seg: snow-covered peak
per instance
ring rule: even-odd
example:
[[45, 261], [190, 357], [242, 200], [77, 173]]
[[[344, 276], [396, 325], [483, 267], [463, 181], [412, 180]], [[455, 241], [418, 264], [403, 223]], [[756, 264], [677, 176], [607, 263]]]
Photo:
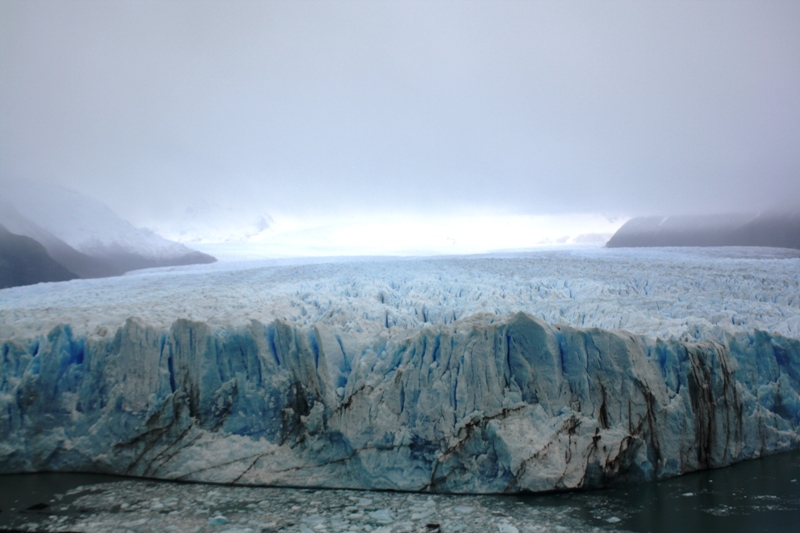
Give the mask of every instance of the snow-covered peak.
[[183, 243], [245, 243], [263, 238], [270, 233], [274, 223], [270, 215], [260, 210], [240, 206], [234, 207], [213, 202], [203, 201], [188, 207], [175, 217], [152, 224], [153, 229], [168, 238]]
[[117, 215], [103, 203], [75, 191], [39, 181], [5, 181], [0, 189], [0, 199], [14, 206], [20, 214], [76, 249], [86, 253], [102, 255], [110, 250], [116, 253], [134, 254], [150, 259], [173, 259], [192, 253], [190, 249], [179, 243], [165, 239], [149, 229], [137, 228]]

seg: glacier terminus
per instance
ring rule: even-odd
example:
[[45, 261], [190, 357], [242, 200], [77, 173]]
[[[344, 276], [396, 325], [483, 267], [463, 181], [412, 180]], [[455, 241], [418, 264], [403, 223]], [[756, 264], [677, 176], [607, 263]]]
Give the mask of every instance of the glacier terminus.
[[742, 249], [561, 250], [501, 256], [216, 264], [144, 271], [108, 279], [81, 280], [0, 290], [0, 472], [62, 471], [111, 473], [152, 478], [250, 485], [301, 486], [465, 493], [499, 493], [589, 488], [665, 478], [800, 447], [800, 259]]

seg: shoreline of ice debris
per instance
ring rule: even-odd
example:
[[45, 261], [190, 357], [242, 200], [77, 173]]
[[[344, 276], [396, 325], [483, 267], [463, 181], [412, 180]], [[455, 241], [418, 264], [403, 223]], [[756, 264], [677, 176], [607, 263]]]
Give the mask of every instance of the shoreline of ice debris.
[[[233, 530], [242, 533], [347, 533], [362, 533], [382, 527], [401, 533], [401, 519], [385, 525], [369, 523], [370, 515], [359, 517], [345, 510], [361, 499], [372, 499], [370, 511], [385, 509], [400, 511], [392, 516], [409, 515], [417, 502], [436, 502], [434, 514], [417, 518], [411, 533], [431, 533], [428, 524], [441, 526], [450, 515], [453, 533], [500, 533], [500, 527], [514, 526], [521, 533], [610, 531], [614, 530], [668, 533], [679, 530], [748, 532], [756, 528], [778, 532], [794, 532], [800, 512], [800, 450], [654, 483], [596, 491], [506, 496], [455, 496], [421, 495], [410, 499], [408, 493], [356, 491], [248, 488], [188, 483], [160, 482], [97, 475], [49, 474], [1, 475], [0, 481], [0, 527], [42, 532], [80, 531], [90, 533], [173, 531], [193, 531], [197, 533], [221, 533]], [[222, 515], [229, 523], [210, 525], [208, 519], [219, 516], [222, 504], [227, 508]], [[476, 526], [471, 516], [480, 514], [485, 520]], [[446, 527], [438, 533], [451, 533]], [[297, 496], [305, 498], [298, 505]]]
[[613, 533], [609, 526], [619, 522], [619, 518], [609, 513], [597, 519], [598, 524], [587, 524], [585, 520], [553, 507], [535, 507], [516, 499], [483, 495], [450, 495], [363, 491], [221, 486], [188, 483], [178, 485], [142, 480], [127, 480], [79, 487], [59, 496], [45, 509], [16, 519], [14, 526], [20, 529], [43, 532], [57, 532], [65, 529], [101, 533], [123, 531], [176, 531], [196, 533], [250, 533], [263, 532], [310, 533], [327, 531], [333, 533], [496, 533], [592, 532], [601, 531]]

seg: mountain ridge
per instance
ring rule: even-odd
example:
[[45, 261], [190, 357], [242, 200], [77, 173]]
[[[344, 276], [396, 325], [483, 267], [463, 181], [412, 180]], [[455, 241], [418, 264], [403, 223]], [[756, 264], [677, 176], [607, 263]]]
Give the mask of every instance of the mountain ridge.
[[0, 223], [0, 289], [43, 282], [66, 281], [77, 278], [78, 276], [53, 259], [47, 252], [44, 246], [32, 238], [11, 233]]
[[651, 247], [694, 246], [705, 247], [750, 246], [800, 249], [800, 211], [777, 213], [708, 215], [690, 216], [647, 216], [634, 218], [625, 223], [611, 238], [606, 244], [607, 248], [626, 247]]
[[168, 240], [150, 230], [137, 228], [117, 215], [103, 203], [72, 190], [36, 182], [4, 181], [0, 190], [0, 221], [10, 233], [31, 239], [43, 247], [49, 257], [68, 271], [82, 278], [91, 278], [117, 276], [129, 271], [146, 268], [211, 263], [217, 261], [214, 257], [192, 249], [180, 243]]

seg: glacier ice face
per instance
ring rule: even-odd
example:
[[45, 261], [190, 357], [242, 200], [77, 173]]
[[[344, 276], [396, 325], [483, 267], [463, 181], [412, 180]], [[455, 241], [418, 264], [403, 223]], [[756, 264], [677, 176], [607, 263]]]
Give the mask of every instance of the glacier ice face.
[[28, 344], [9, 341], [3, 344], [0, 451], [0, 472], [47, 470], [94, 471], [151, 477], [228, 483], [467, 492], [515, 492], [603, 486], [614, 482], [656, 479], [793, 448], [800, 444], [800, 341], [763, 332], [733, 334], [723, 343], [666, 341], [606, 330], [549, 326], [525, 313], [498, 318], [481, 314], [446, 325], [429, 326], [403, 338], [381, 337], [354, 350], [350, 338], [323, 325], [305, 329], [279, 320], [267, 325], [254, 321], [242, 329], [216, 330], [203, 323], [180, 320], [164, 331], [130, 320], [113, 335], [88, 339], [75, 336], [67, 325], [53, 329], [47, 337]]
[[[119, 278], [121, 283], [58, 284], [50, 294], [31, 289], [3, 291], [0, 382], [0, 472], [47, 470], [95, 471], [161, 478], [229, 483], [468, 492], [508, 492], [597, 487], [619, 482], [662, 478], [800, 446], [800, 342], [792, 329], [800, 305], [796, 260], [772, 261], [643, 254], [601, 254], [592, 262], [590, 254], [428, 261], [394, 261], [260, 268], [196, 268]], [[84, 298], [98, 302], [97, 313], [122, 293], [135, 311], [150, 306], [151, 314], [113, 325], [119, 315], [80, 317]], [[217, 316], [181, 318], [164, 323], [178, 305]], [[734, 318], [707, 319], [709, 309], [725, 306]], [[192, 308], [194, 301], [213, 296], [215, 309]], [[641, 333], [612, 330], [621, 320], [640, 328]], [[559, 309], [562, 320], [541, 320], [547, 309]], [[693, 265], [692, 274], [672, 270], [675, 265]], [[36, 318], [50, 324], [45, 332], [32, 326]], [[157, 298], [142, 288], [164, 286]]]

